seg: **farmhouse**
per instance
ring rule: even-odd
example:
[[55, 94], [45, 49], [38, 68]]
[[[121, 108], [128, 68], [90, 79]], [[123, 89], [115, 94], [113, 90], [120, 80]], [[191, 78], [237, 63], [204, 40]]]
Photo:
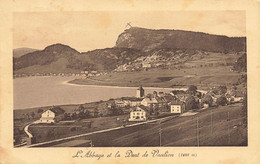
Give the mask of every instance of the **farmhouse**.
[[137, 107], [132, 110], [131, 109], [129, 121], [146, 121], [147, 119], [147, 109], [143, 106], [139, 106]]
[[62, 119], [64, 112], [64, 110], [59, 107], [51, 107], [53, 108], [49, 109], [41, 114], [40, 123], [53, 123]]
[[171, 113], [183, 113], [185, 110], [185, 103], [181, 101], [177, 100], [173, 101], [171, 101], [170, 110]]

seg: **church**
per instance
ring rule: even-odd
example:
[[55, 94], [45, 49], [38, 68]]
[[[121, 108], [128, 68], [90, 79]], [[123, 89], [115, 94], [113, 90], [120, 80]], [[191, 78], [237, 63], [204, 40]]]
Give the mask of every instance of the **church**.
[[141, 98], [144, 97], [144, 90], [141, 85], [137, 90], [136, 96], [137, 98]]

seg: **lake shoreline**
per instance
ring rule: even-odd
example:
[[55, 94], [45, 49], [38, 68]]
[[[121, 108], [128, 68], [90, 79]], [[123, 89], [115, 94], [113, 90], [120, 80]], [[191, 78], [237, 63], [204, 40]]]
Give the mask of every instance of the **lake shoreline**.
[[[75, 79], [65, 82], [69, 85], [82, 86], [95, 86], [102, 87], [119, 88], [136, 88], [140, 86], [141, 86], [147, 89], [177, 89], [188, 88], [188, 86], [186, 85], [176, 85], [176, 87], [172, 87], [168, 86], [164, 87], [160, 85], [160, 83], [156, 84], [158, 85], [156, 86], [153, 85], [155, 84], [149, 85], [149, 83], [143, 83], [140, 85], [136, 84], [125, 83], [121, 83], [121, 85], [116, 83], [112, 83], [99, 81], [95, 83], [90, 81], [92, 80], [90, 79]], [[89, 81], [86, 81], [87, 80]]]
[[[135, 97], [137, 87], [131, 86], [131, 87], [107, 85], [94, 84], [86, 85], [74, 84], [70, 82], [74, 79], [71, 77], [33, 77], [31, 78], [20, 78], [14, 80], [14, 106], [13, 110], [17, 111], [20, 110], [40, 108], [55, 106], [70, 106], [68, 105], [76, 106], [80, 104], [92, 103], [102, 101], [106, 101], [110, 99], [115, 99], [123, 97]], [[146, 94], [156, 91], [170, 92], [172, 90], [177, 89], [175, 88], [149, 87], [144, 87]], [[31, 93], [26, 95], [24, 97], [24, 93]], [[179, 89], [185, 89], [183, 88], [177, 88]]]

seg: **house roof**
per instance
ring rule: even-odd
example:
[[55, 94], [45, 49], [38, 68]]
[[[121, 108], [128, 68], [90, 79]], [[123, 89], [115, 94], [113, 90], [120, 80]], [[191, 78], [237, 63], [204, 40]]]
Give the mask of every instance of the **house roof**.
[[62, 108], [58, 107], [53, 107], [49, 109], [49, 110], [53, 112], [57, 115], [62, 114], [65, 112]]
[[158, 103], [165, 103], [166, 102], [165, 99], [164, 99], [161, 97], [157, 97], [154, 99], [156, 99]]
[[172, 90], [171, 93], [175, 94], [174, 95], [180, 94], [184, 94], [187, 93], [183, 90]]
[[140, 106], [132, 108], [130, 112], [134, 112], [140, 110], [146, 111], [147, 112], [148, 111], [148, 107], [146, 107], [142, 105], [140, 105]]
[[147, 102], [149, 104], [158, 103], [158, 101], [154, 98], [144, 98], [143, 100]]
[[166, 102], [171, 102], [171, 101], [176, 99], [176, 97], [175, 97], [170, 94], [166, 94], [163, 98], [164, 98]]
[[177, 99], [178, 100], [173, 100], [171, 101], [171, 105], [182, 105], [184, 102]]
[[133, 101], [142, 101], [143, 99], [144, 98], [131, 97], [123, 97], [120, 99], [124, 100]]

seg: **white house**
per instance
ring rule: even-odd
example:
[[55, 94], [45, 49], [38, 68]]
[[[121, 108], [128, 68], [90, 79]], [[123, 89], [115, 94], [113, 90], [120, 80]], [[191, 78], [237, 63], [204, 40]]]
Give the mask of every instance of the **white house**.
[[147, 119], [147, 113], [144, 108], [143, 108], [139, 106], [140, 107], [137, 107], [130, 112], [130, 116], [129, 121], [146, 121]]
[[185, 103], [181, 101], [172, 101], [170, 107], [170, 112], [173, 113], [183, 113], [185, 110]]
[[142, 67], [145, 68], [151, 68], [151, 64], [149, 63], [142, 63]]
[[141, 102], [141, 104], [145, 106], [149, 106], [154, 104], [158, 104], [158, 101], [154, 98], [144, 98]]
[[243, 101], [243, 97], [234, 97], [233, 100], [233, 102], [239, 102]]
[[58, 107], [54, 107], [46, 111], [41, 114], [40, 123], [53, 123], [57, 121], [59, 116], [63, 115], [64, 112], [65, 111]]
[[203, 109], [205, 109], [209, 108], [209, 104], [205, 103], [203, 105]]
[[54, 122], [55, 114], [53, 111], [49, 110], [48, 110], [46, 111], [43, 113], [42, 113], [40, 121], [42, 123], [54, 123], [55, 121]]

